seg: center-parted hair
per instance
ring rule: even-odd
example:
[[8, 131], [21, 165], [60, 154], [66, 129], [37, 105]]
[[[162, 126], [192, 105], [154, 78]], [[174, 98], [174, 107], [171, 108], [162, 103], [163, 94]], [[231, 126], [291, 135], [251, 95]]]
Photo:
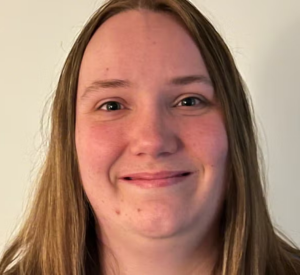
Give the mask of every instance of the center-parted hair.
[[75, 143], [76, 100], [79, 71], [84, 52], [90, 40], [96, 31], [107, 19], [122, 12], [145, 9], [155, 12], [171, 14], [184, 27], [199, 48], [214, 86], [214, 90], [223, 114], [229, 144], [228, 187], [222, 213], [222, 225], [220, 229], [222, 248], [219, 260], [215, 268], [215, 273], [225, 275], [287, 275], [300, 274], [300, 251], [274, 228], [269, 215], [264, 190], [265, 181], [263, 159], [257, 138], [257, 132], [251, 100], [228, 47], [213, 26], [199, 10], [188, 0], [110, 0], [97, 10], [81, 31], [66, 60], [59, 79], [52, 107], [51, 120], [51, 134], [46, 158], [37, 179], [37, 188], [20, 231], [7, 247], [0, 262], [0, 275], [95, 275], [104, 274], [102, 258], [103, 243], [97, 238], [96, 229], [97, 223], [91, 206], [83, 190], [78, 167]]

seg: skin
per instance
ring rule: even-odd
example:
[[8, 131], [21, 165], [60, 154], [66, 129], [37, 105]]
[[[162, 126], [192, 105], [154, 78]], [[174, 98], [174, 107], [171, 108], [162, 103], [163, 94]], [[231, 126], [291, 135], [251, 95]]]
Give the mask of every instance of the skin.
[[[98, 231], [99, 238], [105, 244], [104, 255], [104, 263], [107, 274], [111, 274], [111, 268], [117, 268], [111, 252], [117, 261], [121, 274], [140, 275], [157, 275], [210, 274], [220, 251], [219, 233], [219, 219], [224, 200], [226, 181], [226, 167], [228, 155], [228, 142], [221, 110], [216, 100], [213, 86], [208, 82], [196, 82], [186, 85], [177, 86], [168, 84], [170, 79], [181, 76], [196, 75], [209, 76], [200, 52], [186, 30], [170, 15], [141, 10], [127, 12], [116, 15], [104, 23], [97, 31], [88, 45], [82, 61], [78, 83], [76, 121], [76, 146], [83, 186], [89, 200], [95, 212], [99, 226]], [[161, 170], [185, 170], [195, 172], [177, 185], [159, 188], [144, 189], [119, 179], [122, 175], [140, 172], [152, 172]], [[130, 87], [108, 87], [90, 86], [97, 80], [115, 79], [128, 80], [132, 83]], [[114, 110], [109, 111], [107, 102], [119, 102], [111, 106]], [[183, 100], [191, 97], [200, 98], [188, 101]]]

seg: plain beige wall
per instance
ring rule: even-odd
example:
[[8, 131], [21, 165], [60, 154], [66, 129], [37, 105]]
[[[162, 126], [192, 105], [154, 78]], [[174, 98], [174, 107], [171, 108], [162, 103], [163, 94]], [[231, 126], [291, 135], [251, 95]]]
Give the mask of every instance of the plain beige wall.
[[[200, 0], [194, 2], [209, 17], [228, 43], [234, 55], [240, 70], [250, 89], [256, 110], [266, 160], [269, 183], [268, 201], [275, 224], [300, 246], [300, 221], [299, 217], [300, 201], [300, 79], [300, 0], [275, 1], [271, 0], [226, 0]], [[0, 163], [1, 171], [0, 194], [0, 251], [20, 219], [25, 206], [29, 188], [36, 174], [37, 167], [42, 157], [40, 129], [40, 123], [45, 102], [55, 87], [64, 60], [77, 34], [87, 19], [103, 1], [81, 0], [22, 0], [8, 1], [0, 0], [0, 83], [1, 87], [0, 114]]]

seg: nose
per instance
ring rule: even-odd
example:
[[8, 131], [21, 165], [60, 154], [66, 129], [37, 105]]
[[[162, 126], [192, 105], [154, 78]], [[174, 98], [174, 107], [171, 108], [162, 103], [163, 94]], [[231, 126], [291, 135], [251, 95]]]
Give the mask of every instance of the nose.
[[164, 155], [168, 155], [173, 154], [177, 151], [180, 144], [180, 140], [176, 132], [176, 124], [173, 118], [169, 116], [165, 113], [160, 110], [152, 108], [152, 110], [146, 110], [144, 109], [142, 113], [137, 114], [134, 118], [131, 125], [132, 125], [130, 133], [130, 150], [131, 154], [138, 156], [147, 155], [153, 158], [157, 158]]

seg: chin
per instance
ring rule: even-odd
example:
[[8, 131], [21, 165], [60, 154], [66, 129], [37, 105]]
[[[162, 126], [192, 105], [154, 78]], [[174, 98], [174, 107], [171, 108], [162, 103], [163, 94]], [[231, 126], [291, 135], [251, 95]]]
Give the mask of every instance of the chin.
[[159, 207], [161, 208], [150, 209], [152, 210], [143, 208], [140, 212], [136, 213], [135, 217], [126, 221], [127, 225], [127, 228], [131, 228], [134, 233], [144, 237], [153, 238], [169, 238], [182, 232], [189, 222], [186, 215], [183, 213], [179, 213], [173, 209], [168, 209], [165, 207]]

